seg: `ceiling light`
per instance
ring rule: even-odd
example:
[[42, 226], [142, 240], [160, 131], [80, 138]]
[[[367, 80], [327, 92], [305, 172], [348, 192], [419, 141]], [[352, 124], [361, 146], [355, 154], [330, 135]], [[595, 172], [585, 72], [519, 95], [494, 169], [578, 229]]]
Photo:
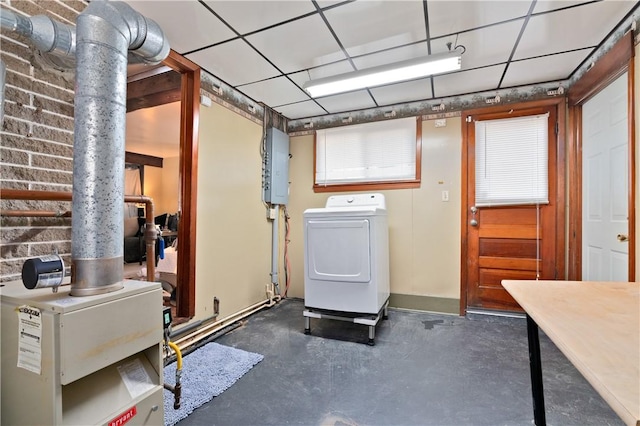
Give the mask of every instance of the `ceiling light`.
[[371, 87], [413, 79], [460, 69], [461, 65], [461, 52], [452, 51], [380, 66], [310, 81], [305, 84], [304, 88], [312, 97], [316, 97]]

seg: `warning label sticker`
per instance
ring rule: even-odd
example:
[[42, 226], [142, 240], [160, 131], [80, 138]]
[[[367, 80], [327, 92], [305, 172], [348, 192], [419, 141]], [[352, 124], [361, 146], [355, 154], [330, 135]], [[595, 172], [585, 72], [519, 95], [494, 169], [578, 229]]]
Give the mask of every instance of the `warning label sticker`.
[[42, 318], [40, 309], [31, 306], [23, 305], [16, 309], [18, 316], [18, 357], [17, 366], [37, 374], [41, 374], [42, 344]]

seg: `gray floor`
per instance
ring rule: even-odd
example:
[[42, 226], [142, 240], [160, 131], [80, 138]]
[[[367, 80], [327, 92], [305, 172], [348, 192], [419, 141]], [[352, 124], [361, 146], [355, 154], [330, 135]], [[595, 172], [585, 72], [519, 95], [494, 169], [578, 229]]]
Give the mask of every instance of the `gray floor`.
[[[389, 319], [378, 326], [375, 347], [367, 346], [368, 335], [366, 326], [331, 320], [312, 320], [310, 336], [304, 334], [303, 301], [289, 299], [249, 318], [244, 325], [215, 341], [219, 343], [262, 354], [265, 358], [228, 390], [198, 409], [179, 425], [454, 425], [532, 425], [532, 411], [525, 320], [477, 315], [466, 318], [389, 309]], [[541, 334], [541, 344], [548, 425], [622, 425], [618, 417], [547, 337]]]

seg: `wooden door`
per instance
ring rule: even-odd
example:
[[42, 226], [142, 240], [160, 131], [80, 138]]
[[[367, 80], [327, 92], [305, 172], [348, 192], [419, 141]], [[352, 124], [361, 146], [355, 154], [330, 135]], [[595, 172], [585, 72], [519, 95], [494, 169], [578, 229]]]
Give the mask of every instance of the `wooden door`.
[[[466, 200], [462, 201], [465, 209], [463, 229], [466, 236], [466, 259], [463, 259], [463, 278], [467, 278], [463, 285], [463, 301], [466, 297], [466, 309], [481, 309], [507, 311], [521, 311], [520, 307], [501, 285], [503, 279], [557, 279], [556, 267], [557, 232], [565, 232], [557, 226], [557, 207], [558, 201], [556, 160], [557, 162], [556, 105], [514, 111], [478, 114], [465, 116], [463, 135], [466, 131]], [[549, 204], [484, 207], [476, 207], [475, 196], [475, 121], [503, 119], [548, 113], [549, 113], [548, 125], [548, 136]]]
[[628, 248], [628, 172], [629, 146], [628, 141], [627, 74], [626, 72], [584, 104], [582, 108], [582, 157], [583, 176], [582, 184], [582, 279], [586, 281], [628, 281]]

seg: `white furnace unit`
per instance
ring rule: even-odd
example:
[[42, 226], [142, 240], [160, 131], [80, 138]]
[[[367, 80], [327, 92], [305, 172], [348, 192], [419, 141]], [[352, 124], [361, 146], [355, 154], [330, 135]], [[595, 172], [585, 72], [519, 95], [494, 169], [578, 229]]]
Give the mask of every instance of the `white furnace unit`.
[[69, 286], [61, 287], [56, 294], [48, 288], [28, 290], [19, 282], [6, 283], [1, 291], [2, 372], [1, 395], [1, 423], [9, 425], [82, 425], [98, 424], [121, 425], [158, 425], [163, 423], [163, 380], [162, 329], [160, 322], [162, 315], [162, 297], [160, 284], [140, 281], [124, 281], [124, 288], [118, 291], [83, 297], [69, 296]]
[[305, 332], [310, 333], [309, 318], [345, 319], [370, 326], [370, 344], [373, 344], [374, 329], [382, 311], [386, 311], [390, 291], [389, 276], [388, 224], [385, 200], [382, 194], [368, 194], [342, 195], [329, 197], [324, 208], [309, 209], [304, 212], [305, 272]]

